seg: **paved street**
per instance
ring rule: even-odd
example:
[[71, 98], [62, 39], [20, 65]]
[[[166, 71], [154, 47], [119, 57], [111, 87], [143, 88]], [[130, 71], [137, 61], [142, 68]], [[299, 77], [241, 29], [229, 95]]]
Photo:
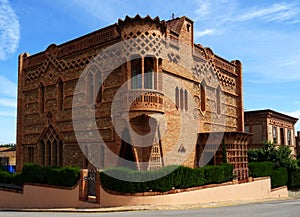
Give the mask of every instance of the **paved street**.
[[221, 207], [213, 208], [206, 208], [186, 210], [167, 210], [145, 211], [116, 212], [108, 213], [56, 213], [42, 212], [44, 213], [36, 212], [0, 212], [0, 217], [37, 217], [41, 216], [50, 217], [54, 216], [71, 217], [94, 217], [98, 216], [103, 217], [109, 216], [110, 217], [137, 216], [150, 216], [148, 217], [157, 216], [190, 216], [213, 217], [247, 217], [251, 216], [260, 217], [300, 217], [300, 199], [294, 200], [274, 201], [258, 203], [232, 206]]

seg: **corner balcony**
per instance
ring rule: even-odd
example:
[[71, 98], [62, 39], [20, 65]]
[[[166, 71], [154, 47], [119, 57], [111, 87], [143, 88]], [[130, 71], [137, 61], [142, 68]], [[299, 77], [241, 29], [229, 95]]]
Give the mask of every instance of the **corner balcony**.
[[122, 111], [125, 112], [147, 112], [164, 113], [163, 106], [163, 102], [164, 94], [159, 91], [151, 89], [131, 89], [133, 90], [129, 90], [125, 93], [123, 93], [122, 98]]

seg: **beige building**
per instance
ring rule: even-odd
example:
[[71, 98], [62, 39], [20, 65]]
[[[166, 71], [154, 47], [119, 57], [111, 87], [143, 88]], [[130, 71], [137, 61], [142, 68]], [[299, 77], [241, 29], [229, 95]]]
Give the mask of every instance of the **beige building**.
[[289, 146], [292, 152], [291, 151], [292, 156], [296, 156], [296, 140], [295, 138], [296, 134], [295, 129], [295, 125], [298, 119], [275, 111], [268, 109], [264, 110], [245, 111], [244, 116], [245, 114], [245, 131], [254, 134], [249, 140], [249, 148], [260, 148], [264, 141], [268, 141], [272, 142], [276, 145], [280, 145]]
[[0, 147], [0, 165], [2, 168], [3, 169], [13, 172], [15, 170], [16, 164], [16, 147]]

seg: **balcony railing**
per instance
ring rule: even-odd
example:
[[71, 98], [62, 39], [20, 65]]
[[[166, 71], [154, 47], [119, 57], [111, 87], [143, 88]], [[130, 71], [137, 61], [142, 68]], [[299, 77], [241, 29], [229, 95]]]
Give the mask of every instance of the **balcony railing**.
[[122, 95], [122, 110], [125, 111], [131, 111], [129, 112], [136, 111], [151, 111], [155, 112], [164, 113], [163, 110], [163, 100], [164, 94], [156, 90], [142, 89], [133, 89], [135, 90], [130, 90]]

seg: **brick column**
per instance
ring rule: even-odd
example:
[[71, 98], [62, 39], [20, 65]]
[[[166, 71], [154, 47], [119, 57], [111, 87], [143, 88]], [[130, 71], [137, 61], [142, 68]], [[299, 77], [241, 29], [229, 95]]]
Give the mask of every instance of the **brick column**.
[[88, 169], [82, 169], [80, 172], [79, 190], [79, 200], [83, 201], [87, 201], [88, 199], [88, 181], [83, 178], [88, 177]]
[[100, 204], [100, 195], [101, 197], [100, 192], [100, 184], [101, 186], [99, 171], [98, 171], [95, 178], [96, 182], [96, 203]]

